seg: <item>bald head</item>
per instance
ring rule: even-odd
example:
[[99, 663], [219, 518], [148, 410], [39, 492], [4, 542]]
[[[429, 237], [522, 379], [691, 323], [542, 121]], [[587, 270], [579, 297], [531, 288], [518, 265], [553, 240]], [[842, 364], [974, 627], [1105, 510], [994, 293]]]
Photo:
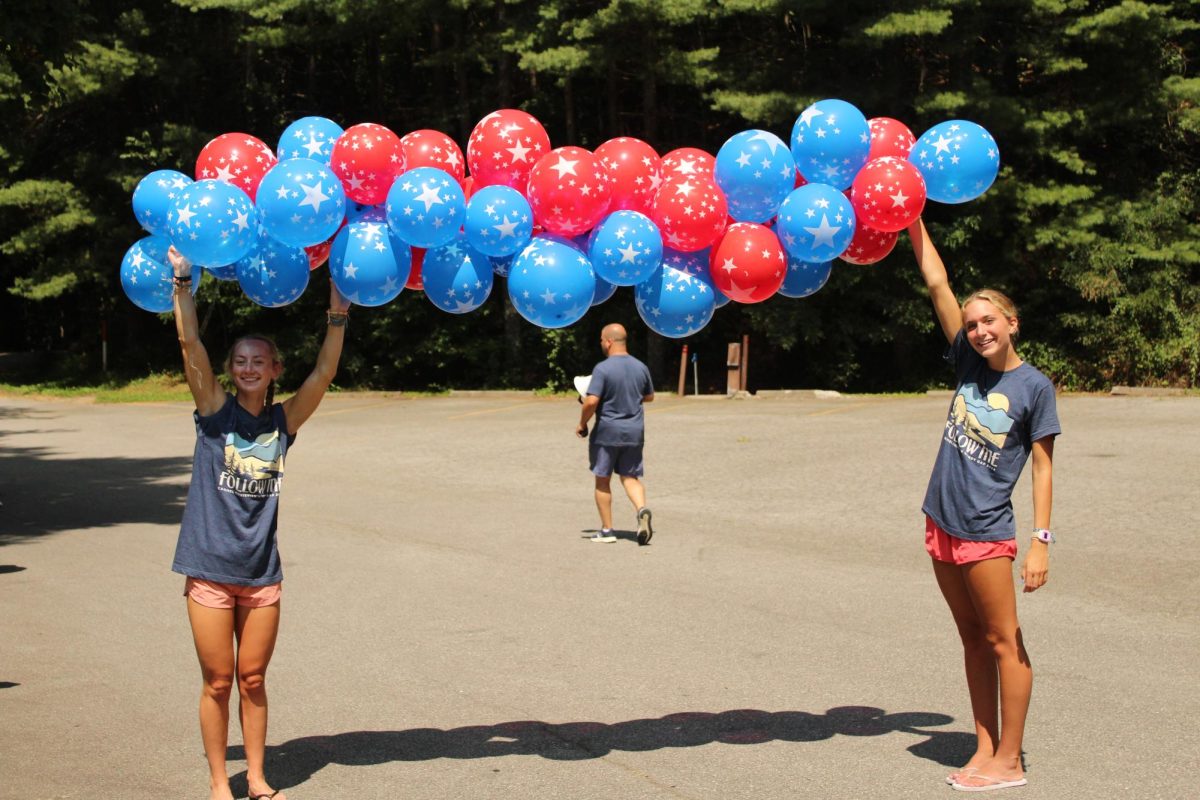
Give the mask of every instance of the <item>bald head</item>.
[[622, 354], [626, 352], [627, 334], [626, 330], [620, 323], [610, 323], [603, 328], [601, 334], [601, 345], [607, 354]]

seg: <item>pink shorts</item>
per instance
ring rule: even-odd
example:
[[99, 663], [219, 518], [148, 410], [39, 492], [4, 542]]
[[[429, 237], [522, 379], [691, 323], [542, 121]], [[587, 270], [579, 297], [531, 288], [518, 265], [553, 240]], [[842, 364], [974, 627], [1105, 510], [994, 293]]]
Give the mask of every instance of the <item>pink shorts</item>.
[[281, 598], [281, 582], [263, 586], [247, 586], [216, 582], [190, 577], [186, 578], [184, 594], [198, 604], [209, 608], [232, 609], [235, 605], [253, 608], [269, 606], [278, 603]]
[[1015, 559], [1017, 552], [1016, 539], [996, 541], [971, 541], [952, 536], [938, 526], [934, 520], [926, 514], [926, 528], [925, 547], [930, 556], [939, 561], [960, 565], [1001, 557]]

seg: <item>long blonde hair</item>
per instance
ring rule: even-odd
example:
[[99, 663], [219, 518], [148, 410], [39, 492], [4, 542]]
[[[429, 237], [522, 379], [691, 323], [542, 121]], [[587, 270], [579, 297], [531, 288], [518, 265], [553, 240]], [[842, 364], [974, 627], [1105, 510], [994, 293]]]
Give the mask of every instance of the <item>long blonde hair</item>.
[[[272, 338], [259, 334], [249, 334], [240, 337], [232, 344], [224, 362], [224, 368], [227, 375], [232, 374], [232, 370], [234, 354], [239, 345], [246, 342], [255, 341], [260, 342], [266, 345], [270, 353], [273, 365], [277, 364], [282, 367], [283, 363], [277, 346]], [[276, 383], [273, 377], [268, 386], [264, 406], [268, 408], [273, 405]]]
[[1019, 318], [1016, 305], [1006, 294], [995, 289], [985, 288], [972, 293], [961, 303], [960, 310], [965, 318], [965, 308], [971, 303], [977, 300], [984, 300], [994, 305], [1002, 314], [1005, 318], [1016, 323], [1017, 328], [1012, 335], [1012, 340], [1016, 341], [1019, 331]]

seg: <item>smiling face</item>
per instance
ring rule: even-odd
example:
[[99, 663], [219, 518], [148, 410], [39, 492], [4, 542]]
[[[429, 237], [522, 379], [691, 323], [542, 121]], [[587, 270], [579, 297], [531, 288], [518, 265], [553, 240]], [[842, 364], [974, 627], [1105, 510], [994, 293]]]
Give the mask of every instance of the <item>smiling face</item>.
[[240, 340], [235, 346], [231, 354], [228, 365], [229, 373], [239, 394], [251, 395], [258, 394], [265, 394], [271, 381], [277, 379], [281, 373], [282, 366], [269, 343], [260, 339], [251, 339]]
[[1008, 316], [995, 304], [988, 299], [976, 298], [968, 302], [963, 308], [963, 321], [965, 334], [969, 343], [994, 369], [1006, 369], [1013, 340], [1018, 330], [1018, 319], [1014, 316]]

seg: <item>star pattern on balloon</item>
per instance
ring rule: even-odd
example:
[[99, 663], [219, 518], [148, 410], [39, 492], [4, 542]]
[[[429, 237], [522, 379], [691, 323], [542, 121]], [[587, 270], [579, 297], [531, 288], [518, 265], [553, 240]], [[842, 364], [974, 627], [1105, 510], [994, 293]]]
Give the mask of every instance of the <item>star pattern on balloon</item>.
[[631, 286], [639, 283], [650, 275], [662, 262], [663, 242], [660, 231], [651, 219], [637, 211], [623, 210], [610, 214], [592, 233], [588, 247], [588, 252], [594, 269], [599, 277], [618, 286]]
[[491, 263], [485, 255], [471, 247], [461, 235], [453, 243], [426, 251], [422, 269], [425, 293], [429, 300], [441, 309], [454, 314], [468, 313], [480, 307], [488, 299], [494, 283], [494, 275]]
[[595, 293], [595, 274], [587, 257], [568, 241], [557, 236], [544, 234], [536, 236], [513, 260], [508, 277], [509, 297], [517, 311], [530, 322], [546, 328], [560, 328], [573, 324], [585, 314]]
[[196, 160], [196, 180], [215, 179], [237, 186], [248, 194], [252, 200], [256, 198], [258, 186], [264, 176], [277, 162], [275, 155], [265, 143], [256, 137], [242, 133], [226, 133], [218, 136], [205, 145]]

